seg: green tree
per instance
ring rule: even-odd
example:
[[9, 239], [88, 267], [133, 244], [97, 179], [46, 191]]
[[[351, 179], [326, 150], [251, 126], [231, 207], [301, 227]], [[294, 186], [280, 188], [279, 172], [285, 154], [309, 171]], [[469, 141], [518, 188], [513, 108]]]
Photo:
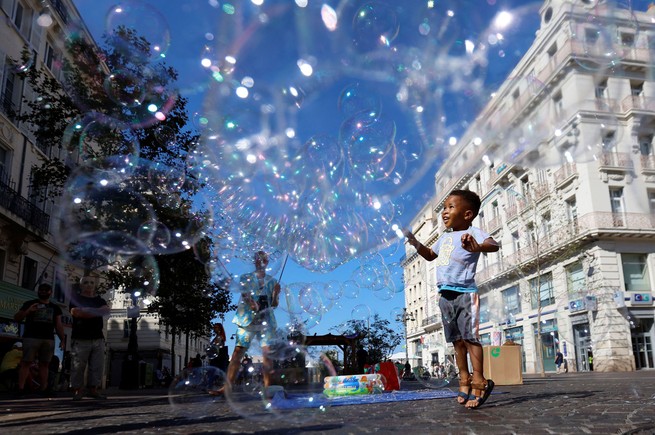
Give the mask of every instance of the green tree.
[[369, 325], [365, 322], [360, 320], [350, 320], [332, 329], [346, 332], [346, 335], [364, 335], [360, 342], [368, 352], [370, 362], [381, 362], [387, 359], [392, 355], [393, 351], [401, 342], [403, 338], [402, 334], [391, 327], [390, 321], [383, 319], [376, 313]]
[[[152, 257], [156, 262], [158, 288], [155, 301], [147, 310], [159, 313], [162, 323], [176, 333], [207, 335], [213, 317], [233, 309], [227, 286], [213, 282], [207, 266], [211, 253], [212, 242], [202, 226], [211, 221], [211, 209], [197, 199], [197, 194], [203, 187], [202, 182], [187, 170], [186, 158], [197, 147], [198, 135], [188, 128], [187, 100], [174, 90], [177, 72], [162, 62], [146, 62], [151, 45], [131, 29], [121, 28], [110, 38], [106, 38], [102, 49], [90, 41], [79, 38], [69, 38], [63, 65], [64, 79], [63, 84], [44, 68], [26, 70], [23, 74], [30, 87], [39, 93], [25, 100], [26, 110], [17, 118], [30, 128], [36, 143], [48, 158], [32, 168], [32, 188], [48, 198], [57, 200], [74, 170], [81, 166], [91, 179], [95, 173], [110, 170], [117, 160], [133, 172], [123, 180], [147, 202], [143, 207], [152, 208], [158, 224], [170, 229], [185, 228], [199, 248], [187, 246], [173, 250], [156, 251], [157, 245], [147, 246], [153, 251], [127, 255], [124, 251], [115, 252], [95, 243], [73, 246], [74, 253], [87, 271], [94, 270], [105, 274], [109, 284], [130, 293], [143, 286], [143, 277], [134, 272], [134, 263]], [[88, 228], [100, 231], [108, 224], [131, 226], [127, 213], [114, 213], [116, 208], [132, 213], [133, 203], [95, 195], [73, 212], [81, 216], [93, 214], [94, 218], [82, 223]], [[177, 177], [178, 183], [171, 185], [152, 174]], [[113, 235], [119, 243], [130, 238]], [[205, 235], [195, 242], [196, 234]]]

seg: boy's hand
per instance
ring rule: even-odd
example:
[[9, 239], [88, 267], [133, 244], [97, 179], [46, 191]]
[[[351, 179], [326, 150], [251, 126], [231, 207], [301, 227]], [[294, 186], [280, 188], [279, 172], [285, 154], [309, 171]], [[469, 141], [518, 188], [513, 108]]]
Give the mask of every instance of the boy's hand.
[[403, 229], [403, 233], [408, 240], [408, 242], [410, 245], [414, 245], [418, 242], [414, 235], [411, 231], [407, 229]]
[[471, 234], [467, 233], [464, 233], [461, 238], [462, 248], [469, 252], [481, 252], [481, 248], [479, 244]]

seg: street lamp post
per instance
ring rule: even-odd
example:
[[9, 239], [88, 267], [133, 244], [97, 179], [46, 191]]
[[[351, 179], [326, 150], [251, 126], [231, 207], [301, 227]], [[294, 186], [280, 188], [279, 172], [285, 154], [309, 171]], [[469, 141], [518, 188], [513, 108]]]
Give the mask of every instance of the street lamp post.
[[415, 320], [413, 313], [407, 311], [407, 308], [403, 308], [403, 313], [396, 316], [396, 321], [402, 322], [404, 326], [404, 330], [406, 345], [405, 344], [406, 352], [406, 362], [409, 361], [409, 354], [408, 350], [409, 348], [408, 344], [407, 323]]

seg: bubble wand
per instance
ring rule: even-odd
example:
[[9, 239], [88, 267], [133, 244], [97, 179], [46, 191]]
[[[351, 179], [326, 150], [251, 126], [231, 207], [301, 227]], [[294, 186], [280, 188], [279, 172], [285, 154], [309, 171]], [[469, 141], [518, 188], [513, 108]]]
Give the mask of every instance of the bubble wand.
[[289, 254], [287, 253], [284, 261], [282, 267], [278, 280], [278, 282], [281, 282], [282, 275], [284, 271], [288, 258]]
[[220, 258], [216, 257], [216, 259], [218, 262], [222, 267], [227, 274], [228, 277], [231, 277], [231, 274], [224, 264], [225, 263], [221, 262]]

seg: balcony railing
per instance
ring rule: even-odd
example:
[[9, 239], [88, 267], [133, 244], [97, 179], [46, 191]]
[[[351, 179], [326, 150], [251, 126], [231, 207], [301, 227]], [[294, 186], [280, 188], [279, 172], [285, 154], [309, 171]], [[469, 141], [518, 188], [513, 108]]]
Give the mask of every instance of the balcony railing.
[[[588, 63], [592, 65], [605, 65], [607, 60], [605, 51], [587, 43], [574, 39], [569, 39], [560, 45], [556, 52], [552, 54], [543, 68], [536, 72], [534, 77], [523, 79], [533, 81], [537, 83], [550, 83], [553, 77], [572, 60], [583, 64]], [[620, 102], [615, 100], [605, 99], [601, 100], [588, 100], [574, 110], [587, 110], [618, 113], [633, 109], [648, 110], [655, 110], [655, 101], [647, 99], [628, 101], [624, 100]], [[506, 112], [502, 114], [499, 125], [512, 125], [517, 117], [526, 115], [526, 109], [534, 99], [541, 98], [542, 91], [534, 92], [523, 92]], [[616, 48], [624, 62], [650, 64], [651, 60], [650, 50], [628, 46], [620, 46]], [[541, 91], [547, 90], [544, 85]], [[561, 118], [566, 119], [567, 115]]]
[[62, 0], [50, 0], [50, 2], [61, 18], [64, 23], [68, 23], [69, 16], [68, 11]]
[[655, 170], [655, 155], [642, 155], [640, 158], [641, 165], [642, 171], [651, 171]]
[[578, 176], [577, 168], [575, 163], [571, 163], [564, 165], [554, 173], [555, 185], [559, 185], [568, 179], [574, 176]]
[[28, 200], [20, 195], [13, 188], [12, 183], [8, 183], [7, 180], [0, 178], [0, 207], [3, 207], [23, 219], [26, 223], [42, 234], [48, 234], [50, 216], [38, 208]]
[[637, 96], [629, 95], [621, 101], [620, 108], [623, 113], [630, 111], [636, 110], [645, 111], [655, 111], [655, 98], [651, 97]]
[[641, 232], [645, 230], [655, 230], [655, 214], [632, 213], [592, 212], [579, 217], [576, 221], [565, 224], [550, 232], [547, 236], [543, 236], [535, 242], [512, 253], [502, 255], [499, 262], [488, 266], [476, 274], [476, 281], [480, 284], [517, 267], [524, 263], [536, 260], [538, 254], [544, 258], [554, 251], [560, 250], [577, 238], [591, 231], [595, 232], [610, 231], [623, 231], [623, 234], [629, 234], [630, 230]]
[[436, 324], [440, 323], [441, 319], [440, 315], [433, 315], [423, 319], [422, 324], [423, 328], [424, 327], [434, 324]]
[[509, 205], [506, 209], [506, 216], [507, 220], [509, 220], [517, 216], [519, 208], [518, 204], [514, 203], [516, 204]]
[[629, 153], [605, 152], [597, 155], [597, 160], [600, 168], [616, 168], [629, 169], [633, 168], [633, 162], [631, 158]]
[[501, 227], [502, 223], [500, 216], [497, 216], [493, 218], [485, 225], [485, 228], [484, 228], [487, 232], [492, 233], [499, 229]]
[[10, 95], [6, 93], [2, 93], [0, 96], [0, 110], [7, 118], [13, 122], [15, 120], [17, 108], [12, 99]]

